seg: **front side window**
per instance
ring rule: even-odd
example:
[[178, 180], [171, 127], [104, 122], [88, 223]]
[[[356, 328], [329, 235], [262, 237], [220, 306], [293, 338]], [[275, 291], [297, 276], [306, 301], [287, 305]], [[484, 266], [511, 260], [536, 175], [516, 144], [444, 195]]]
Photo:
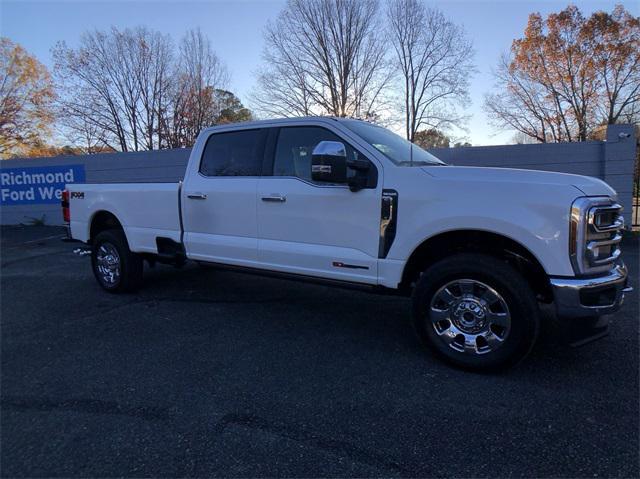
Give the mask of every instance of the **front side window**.
[[263, 130], [258, 129], [254, 130], [244, 130], [220, 133], [216, 133], [210, 136], [205, 146], [200, 165], [200, 173], [206, 176], [260, 176], [262, 168], [263, 150], [265, 134]]
[[311, 159], [314, 148], [322, 141], [336, 141], [345, 144], [347, 155], [347, 159], [358, 159], [358, 152], [344, 141], [344, 140], [325, 128], [309, 126], [310, 127], [281, 127], [278, 137], [274, 161], [274, 176], [291, 176], [300, 178], [311, 182]]

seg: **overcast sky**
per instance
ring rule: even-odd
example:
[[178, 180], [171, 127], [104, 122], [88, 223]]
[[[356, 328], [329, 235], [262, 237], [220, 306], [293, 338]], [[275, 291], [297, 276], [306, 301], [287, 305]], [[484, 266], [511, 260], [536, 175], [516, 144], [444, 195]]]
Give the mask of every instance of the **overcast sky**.
[[[230, 88], [246, 103], [255, 82], [254, 73], [260, 62], [263, 43], [262, 33], [267, 20], [275, 18], [285, 3], [285, 0], [187, 1], [139, 1], [114, 0], [106, 2], [88, 0], [16, 1], [0, 0], [0, 34], [21, 44], [47, 66], [51, 66], [50, 48], [59, 40], [64, 40], [71, 46], [76, 46], [82, 32], [89, 29], [106, 29], [113, 25], [121, 28], [142, 25], [170, 34], [177, 42], [187, 29], [199, 26], [210, 38], [218, 55], [224, 60], [232, 75]], [[438, 7], [450, 18], [464, 26], [475, 47], [478, 73], [471, 81], [471, 95], [473, 102], [469, 109], [468, 140], [474, 145], [501, 144], [511, 142], [514, 132], [499, 132], [490, 126], [482, 104], [483, 95], [492, 88], [491, 70], [496, 64], [501, 53], [508, 50], [513, 39], [522, 35], [529, 13], [536, 11], [545, 14], [563, 9], [569, 2], [553, 0], [529, 1], [491, 1], [450, 0], [437, 2], [424, 2], [430, 6]], [[640, 15], [640, 1], [625, 1], [592, 0], [575, 2], [586, 15], [596, 10], [611, 11], [616, 3], [621, 3], [636, 16]]]

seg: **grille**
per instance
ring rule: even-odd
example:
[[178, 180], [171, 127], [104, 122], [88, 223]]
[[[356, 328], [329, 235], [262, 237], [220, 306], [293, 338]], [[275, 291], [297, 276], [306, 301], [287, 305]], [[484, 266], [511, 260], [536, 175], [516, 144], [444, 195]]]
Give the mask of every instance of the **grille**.
[[585, 237], [585, 255], [589, 267], [600, 267], [612, 264], [617, 260], [621, 253], [619, 246], [622, 239], [621, 232], [624, 226], [624, 221], [622, 215], [622, 208], [618, 203], [606, 206], [595, 206], [590, 209], [587, 216], [587, 231]]

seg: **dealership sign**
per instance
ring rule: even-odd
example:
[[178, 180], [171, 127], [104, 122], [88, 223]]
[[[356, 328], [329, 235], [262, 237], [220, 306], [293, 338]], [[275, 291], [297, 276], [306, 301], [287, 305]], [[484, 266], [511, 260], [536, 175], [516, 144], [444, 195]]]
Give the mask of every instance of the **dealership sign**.
[[0, 170], [0, 197], [2, 206], [37, 204], [52, 204], [59, 203], [66, 183], [85, 182], [85, 172], [84, 165], [58, 165], [56, 166], [38, 167], [4, 168]]

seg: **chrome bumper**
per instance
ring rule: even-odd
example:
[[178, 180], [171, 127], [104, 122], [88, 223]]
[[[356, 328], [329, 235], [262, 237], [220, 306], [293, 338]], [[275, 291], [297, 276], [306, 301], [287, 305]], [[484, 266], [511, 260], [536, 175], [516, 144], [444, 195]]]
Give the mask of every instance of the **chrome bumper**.
[[620, 263], [605, 275], [593, 278], [550, 278], [557, 314], [561, 318], [574, 318], [605, 315], [617, 311], [623, 303], [624, 294], [633, 291], [628, 285], [628, 272], [624, 264]]

